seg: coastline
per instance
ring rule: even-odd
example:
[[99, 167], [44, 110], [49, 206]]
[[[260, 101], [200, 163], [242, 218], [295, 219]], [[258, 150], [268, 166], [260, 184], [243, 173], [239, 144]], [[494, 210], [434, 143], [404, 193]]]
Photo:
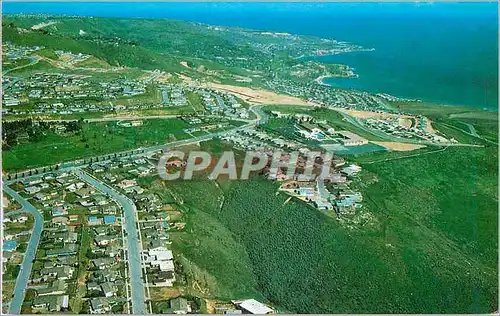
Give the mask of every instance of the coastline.
[[[379, 95], [385, 99], [389, 98], [398, 99], [397, 101], [403, 101], [422, 102], [438, 104], [441, 106], [450, 107], [462, 107], [465, 109], [480, 110], [492, 113], [498, 113], [497, 109], [474, 107], [462, 104], [457, 104], [447, 103], [442, 101], [436, 100], [427, 100], [419, 98], [415, 98], [399, 96], [394, 95], [387, 93], [381, 93], [371, 92], [367, 90], [360, 90]], [[332, 78], [353, 79], [359, 78], [359, 75], [355, 74], [351, 77], [342, 77], [327, 75], [323, 75], [319, 76], [313, 80], [316, 84], [327, 87], [343, 89], [349, 89], [345, 87], [336, 87], [333, 85], [325, 82], [324, 80], [328, 78]], [[349, 88], [351, 89], [358, 90], [360, 89], [354, 88]]]
[[341, 76], [327, 75], [323, 75], [319, 76], [313, 80], [315, 82], [320, 85], [331, 87], [333, 87], [333, 85], [329, 84], [324, 82], [324, 79], [329, 78], [334, 78], [351, 79], [355, 79], [359, 78], [359, 75], [354, 73], [352, 68], [351, 67], [351, 72], [349, 76]]
[[322, 75], [318, 77], [313, 81], [320, 85], [332, 87], [332, 85], [328, 84], [323, 81], [323, 79], [331, 77], [331, 76], [326, 75]]

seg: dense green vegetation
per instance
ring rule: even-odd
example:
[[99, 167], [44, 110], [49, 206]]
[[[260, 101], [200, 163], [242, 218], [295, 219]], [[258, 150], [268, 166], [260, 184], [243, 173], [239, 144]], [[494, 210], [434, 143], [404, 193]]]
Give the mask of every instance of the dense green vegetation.
[[186, 217], [189, 233], [173, 233], [171, 238], [173, 242], [173, 252], [181, 253], [184, 259], [181, 260], [183, 275], [188, 281], [196, 280], [201, 288], [208, 289], [207, 295], [221, 299], [230, 300], [236, 297], [252, 297], [261, 298], [257, 290], [257, 285], [252, 271], [248, 269], [250, 262], [244, 246], [235, 239], [231, 231], [213, 217], [193, 207]]

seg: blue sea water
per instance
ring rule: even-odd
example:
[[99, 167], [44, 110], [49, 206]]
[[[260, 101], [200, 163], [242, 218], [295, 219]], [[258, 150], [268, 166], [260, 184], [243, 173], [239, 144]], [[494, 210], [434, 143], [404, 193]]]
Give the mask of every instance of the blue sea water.
[[47, 13], [92, 16], [160, 18], [171, 18], [220, 25], [286, 32], [324, 37], [355, 43], [376, 50], [372, 51], [319, 57], [326, 62], [345, 63], [353, 67], [360, 77], [356, 79], [343, 79], [329, 78], [324, 81], [334, 86], [359, 89], [374, 92], [383, 92], [399, 96], [452, 105], [462, 105], [498, 111], [498, 6], [497, 2], [481, 3], [320, 3], [228, 3], [216, 2], [194, 3], [164, 3], [158, 2], [144, 3], [130, 2], [124, 3], [114, 2], [102, 3], [80, 2], [3, 2], [3, 13]]

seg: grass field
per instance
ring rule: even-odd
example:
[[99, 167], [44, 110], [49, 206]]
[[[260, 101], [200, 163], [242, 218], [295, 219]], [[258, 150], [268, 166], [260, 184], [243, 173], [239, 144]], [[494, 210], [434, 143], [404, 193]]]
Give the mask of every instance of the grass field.
[[166, 143], [171, 141], [185, 139], [190, 137], [181, 130], [189, 125], [178, 119], [146, 119], [141, 127], [125, 127], [117, 126], [116, 121], [89, 123], [84, 124], [81, 135], [63, 136], [48, 130], [45, 137], [39, 142], [20, 144], [7, 151], [3, 151], [3, 168], [10, 171], [51, 164], [86, 157], [146, 146]]
[[204, 109], [203, 103], [199, 94], [189, 91], [186, 94], [188, 100], [190, 104], [196, 112], [201, 113], [205, 112], [205, 107]]
[[[49, 165], [61, 162], [137, 148], [164, 144], [175, 141], [192, 138], [182, 130], [191, 126], [180, 119], [174, 118], [167, 119], [151, 119], [143, 120], [143, 125], [138, 127], [126, 127], [118, 126], [116, 121], [84, 123], [80, 135], [59, 135], [51, 130], [45, 131], [45, 135], [40, 141], [27, 143], [19, 144], [10, 149], [3, 152], [3, 168], [9, 171], [22, 170], [35, 167]], [[245, 124], [240, 121], [229, 121], [228, 129]]]

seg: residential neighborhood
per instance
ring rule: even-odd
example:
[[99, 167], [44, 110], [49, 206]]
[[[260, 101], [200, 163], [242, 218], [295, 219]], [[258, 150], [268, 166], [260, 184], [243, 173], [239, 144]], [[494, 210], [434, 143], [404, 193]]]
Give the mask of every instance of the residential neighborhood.
[[498, 239], [498, 179], [497, 3], [306, 3], [166, 3], [112, 2], [96, 5], [87, 3], [3, 1], [2, 6], [2, 200], [1, 250], [2, 254], [2, 314], [178, 315], [197, 314], [241, 315], [300, 314], [498, 314]]

